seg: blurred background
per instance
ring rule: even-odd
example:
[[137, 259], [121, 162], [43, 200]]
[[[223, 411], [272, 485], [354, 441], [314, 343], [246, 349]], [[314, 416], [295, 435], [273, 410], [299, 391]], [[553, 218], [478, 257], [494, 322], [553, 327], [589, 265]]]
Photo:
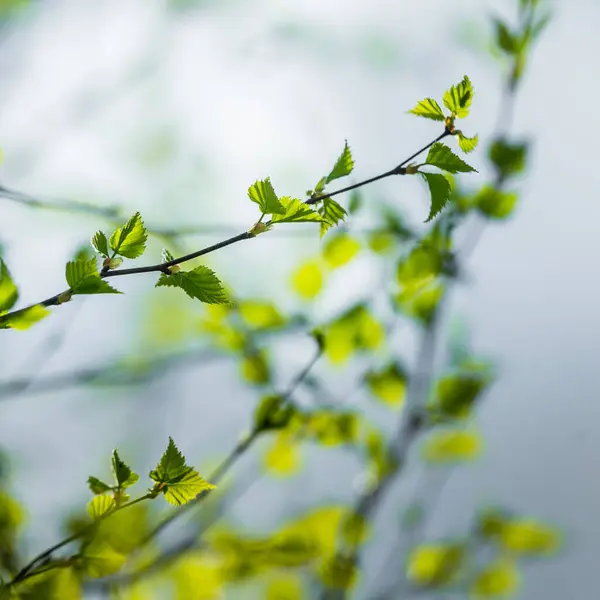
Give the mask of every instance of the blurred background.
[[[406, 2], [223, 0], [4, 1], [0, 1], [0, 184], [27, 196], [0, 199], [0, 244], [20, 291], [20, 307], [64, 289], [64, 265], [98, 228], [107, 231], [139, 209], [148, 227], [161, 230], [191, 228], [194, 234], [176, 238], [178, 247], [189, 252], [248, 229], [256, 219], [255, 206], [245, 197], [250, 183], [270, 175], [277, 192], [301, 197], [333, 162], [348, 139], [356, 162], [355, 181], [389, 169], [438, 134], [437, 124], [416, 119], [405, 112], [424, 96], [438, 97], [467, 72], [477, 90], [467, 129], [485, 142], [497, 124], [503, 71], [489, 54], [490, 15], [514, 16], [514, 2], [471, 0]], [[531, 566], [518, 598], [586, 598], [594, 588], [600, 551], [599, 486], [600, 406], [596, 398], [600, 382], [596, 348], [600, 333], [596, 302], [600, 171], [593, 166], [594, 136], [600, 121], [595, 105], [598, 83], [600, 3], [593, 0], [548, 3], [553, 19], [535, 49], [516, 102], [511, 131], [532, 143], [530, 166], [515, 215], [506, 223], [488, 226], [467, 264], [468, 280], [452, 294], [452, 318], [468, 324], [473, 348], [496, 363], [499, 376], [478, 413], [486, 445], [484, 458], [451, 474], [426, 525], [431, 536], [461, 533], [479, 504], [494, 502], [545, 519], [565, 531], [565, 547], [556, 559]], [[155, 289], [153, 275], [118, 278], [123, 296], [80, 297], [52, 311], [52, 316], [26, 332], [7, 330], [0, 335], [0, 379], [34, 378], [30, 388], [0, 402], [0, 446], [9, 460], [13, 494], [26, 508], [28, 526], [24, 546], [29, 556], [60, 538], [63, 520], [88, 500], [87, 475], [108, 473], [110, 452], [116, 446], [142, 474], [154, 466], [170, 435], [203, 474], [227, 454], [249, 423], [258, 395], [239, 381], [235, 360], [188, 361], [139, 386], [68, 386], [57, 391], [34, 388], [36, 380], [114, 362], [203, 347], [205, 334], [196, 326], [202, 309], [177, 290]], [[231, 479], [251, 487], [230, 508], [232, 519], [263, 529], [321, 498], [349, 502], [361, 488], [359, 462], [350, 452], [304, 449], [302, 470], [294, 479], [259, 478], [262, 444], [236, 467]], [[290, 312], [302, 306], [289, 285], [294, 267], [320, 252], [318, 234], [290, 229], [223, 249], [205, 261], [238, 296], [273, 299]], [[364, 256], [329, 281], [327, 291], [306, 313], [311, 317], [335, 314], [379, 281]], [[363, 201], [399, 206], [411, 222], [422, 223], [429, 209], [421, 182], [387, 179], [366, 188]], [[281, 386], [302, 368], [314, 350], [306, 336], [289, 335], [276, 342]], [[106, 209], [106, 217], [86, 210], [60, 211], [30, 206], [31, 197], [49, 203], [79, 202]], [[321, 364], [317, 368], [337, 392], [349, 389], [348, 371]], [[166, 240], [153, 237], [141, 264], [157, 263]], [[380, 520], [397, 520], [402, 493], [386, 504]], [[410, 359], [415, 340], [399, 332], [393, 343]], [[487, 175], [483, 149], [469, 156], [481, 179]]]

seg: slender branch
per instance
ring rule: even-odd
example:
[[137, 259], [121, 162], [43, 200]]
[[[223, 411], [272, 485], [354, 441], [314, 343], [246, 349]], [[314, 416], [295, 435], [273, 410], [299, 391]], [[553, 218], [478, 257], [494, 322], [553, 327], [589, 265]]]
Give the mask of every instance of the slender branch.
[[24, 580], [37, 574], [37, 572], [32, 572], [36, 565], [51, 558], [53, 553], [63, 547], [83, 537], [87, 534], [92, 531], [103, 521], [112, 515], [117, 512], [135, 505], [145, 500], [154, 498], [154, 494], [148, 493], [133, 500], [123, 504], [103, 514], [94, 521], [76, 533], [55, 544], [35, 557], [19, 571], [8, 585], [10, 587]]
[[[169, 273], [168, 268], [213, 252], [241, 241], [257, 237], [253, 232], [245, 231], [228, 239], [195, 252], [179, 257], [164, 263], [160, 263], [144, 267], [138, 267], [127, 269], [110, 270], [104, 269], [100, 272], [100, 277], [105, 278], [124, 275], [129, 275], [154, 272]], [[304, 202], [311, 205], [323, 200], [366, 185], [390, 176], [405, 174], [404, 166], [420, 154], [442, 139], [451, 134], [446, 127], [444, 132], [426, 145], [414, 153], [394, 168], [379, 175], [328, 193], [310, 198]], [[64, 302], [64, 298], [71, 294], [73, 290], [69, 289], [46, 299], [24, 308], [13, 311], [0, 316], [0, 325], [13, 317], [26, 311], [35, 306], [40, 305], [46, 307], [55, 306]], [[0, 192], [8, 190], [0, 187]]]

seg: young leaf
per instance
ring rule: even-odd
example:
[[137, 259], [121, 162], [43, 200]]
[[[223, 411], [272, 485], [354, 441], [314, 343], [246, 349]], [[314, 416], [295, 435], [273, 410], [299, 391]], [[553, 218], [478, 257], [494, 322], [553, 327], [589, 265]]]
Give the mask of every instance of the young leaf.
[[476, 170], [465, 162], [458, 156], [453, 153], [449, 147], [437, 141], [430, 149], [426, 160], [426, 164], [434, 166], [442, 170], [455, 174], [459, 172], [476, 172]]
[[293, 288], [298, 295], [307, 300], [311, 300], [319, 294], [323, 286], [324, 280], [323, 271], [319, 263], [314, 261], [310, 261], [301, 265], [293, 274], [291, 282]]
[[193, 468], [189, 468], [186, 472], [174, 480], [167, 484], [164, 490], [165, 499], [171, 504], [176, 505], [183, 505], [197, 497], [201, 493], [208, 490], [215, 489], [215, 486], [204, 480]]
[[463, 570], [465, 559], [467, 558], [465, 548], [462, 544], [443, 544], [426, 544], [416, 547], [409, 556], [407, 568], [407, 577], [409, 581], [418, 586], [436, 588], [446, 585], [456, 580]]
[[366, 377], [366, 381], [371, 392], [374, 396], [386, 404], [391, 407], [400, 407], [403, 403], [405, 398], [407, 385], [407, 378], [405, 372], [396, 364], [392, 364], [382, 370], [368, 373]]
[[18, 290], [12, 279], [9, 271], [4, 261], [0, 257], [0, 313], [11, 309], [18, 299]]
[[438, 121], [445, 121], [445, 116], [439, 104], [433, 98], [426, 98], [423, 100], [419, 101], [415, 108], [412, 109], [408, 112], [417, 116]]
[[12, 328], [18, 330], [26, 330], [50, 314], [50, 311], [42, 305], [38, 304], [15, 312], [9, 315], [4, 315], [0, 312], [0, 329]]
[[501, 139], [494, 142], [490, 148], [489, 153], [489, 157], [491, 161], [495, 166], [502, 177], [507, 178], [524, 171], [528, 148], [527, 144], [521, 143], [512, 144]]
[[126, 555], [119, 553], [108, 543], [100, 537], [96, 537], [87, 545], [82, 549], [81, 556], [81, 567], [84, 573], [93, 578], [98, 578], [113, 574], [121, 569], [125, 563], [127, 559]]
[[471, 588], [471, 597], [476, 598], [496, 598], [501, 597], [505, 598], [514, 595], [519, 586], [519, 576], [517, 565], [511, 560], [507, 558], [500, 558], [488, 566], [476, 575]]
[[324, 219], [309, 206], [300, 200], [287, 197], [282, 197], [280, 200], [281, 204], [285, 207], [285, 214], [281, 215], [277, 214], [273, 214], [271, 222], [274, 223], [311, 222], [322, 222]]
[[175, 444], [172, 438], [169, 436], [169, 444], [155, 470], [151, 471], [149, 477], [155, 481], [161, 483], [167, 483], [184, 473], [188, 468], [185, 464], [185, 459]]
[[354, 163], [350, 149], [346, 140], [342, 153], [338, 158], [332, 170], [326, 178], [326, 183], [329, 183], [334, 180], [348, 175], [353, 171]]
[[478, 143], [478, 135], [471, 137], [466, 137], [459, 129], [455, 132], [458, 137], [459, 146], [463, 152], [468, 153], [472, 152], [476, 147]]
[[97, 268], [96, 257], [88, 261], [71, 261], [66, 264], [66, 279], [68, 284], [71, 289], [72, 294], [89, 294], [112, 293], [121, 293], [110, 286], [107, 282], [100, 278]]
[[509, 54], [514, 54], [519, 48], [519, 40], [508, 28], [506, 24], [498, 19], [494, 19], [496, 38], [496, 43], [500, 49]]
[[139, 479], [139, 475], [132, 471], [130, 467], [121, 460], [116, 449], [114, 449], [112, 457], [112, 467], [114, 475], [119, 487], [126, 488], [135, 484]]
[[287, 426], [296, 411], [295, 407], [280, 396], [274, 395], [270, 395], [262, 398], [254, 413], [254, 431], [261, 431], [282, 429]]
[[265, 180], [256, 181], [248, 190], [248, 195], [251, 200], [259, 205], [262, 213], [267, 214], [274, 214], [285, 215], [286, 209], [278, 198], [271, 183], [270, 178], [266, 178]]
[[103, 256], [108, 258], [109, 250], [108, 241], [105, 234], [101, 231], [97, 231], [91, 239], [91, 243], [95, 250]]
[[340, 221], [344, 221], [347, 214], [346, 210], [334, 200], [330, 198], [324, 198], [321, 205], [318, 210], [319, 213], [324, 219], [321, 225], [321, 239], [330, 228], [331, 227], [337, 225]]
[[87, 511], [90, 517], [95, 520], [116, 507], [116, 505], [113, 495], [102, 494], [94, 496], [87, 506]]
[[184, 290], [189, 297], [198, 299], [202, 302], [210, 304], [223, 304], [229, 302], [222, 285], [220, 281], [212, 270], [204, 266], [199, 266], [191, 271], [183, 271], [167, 275], [162, 273], [155, 287], [167, 286], [168, 287], [178, 287]]
[[106, 492], [111, 491], [112, 487], [95, 477], [91, 476], [88, 479], [88, 484], [91, 491], [96, 495], [100, 494], [104, 494]]
[[357, 255], [360, 250], [360, 245], [357, 240], [347, 234], [342, 234], [328, 239], [323, 250], [323, 257], [329, 268], [334, 269], [341, 267], [351, 261]]
[[163, 249], [161, 255], [161, 261], [164, 263], [170, 262], [170, 261], [174, 260], [174, 256], [166, 249]]
[[183, 504], [194, 498], [200, 493], [205, 490], [213, 489], [215, 486], [203, 480], [195, 470], [185, 464], [185, 459], [174, 443], [171, 437], [167, 448], [155, 470], [151, 471], [149, 475], [151, 479], [160, 484], [164, 484], [161, 489], [169, 503], [178, 505]]
[[440, 213], [445, 206], [449, 199], [451, 194], [451, 187], [449, 182], [444, 175], [421, 172], [422, 177], [426, 180], [430, 190], [431, 196], [431, 207], [429, 215], [425, 222], [429, 222]]
[[474, 92], [472, 85], [468, 77], [465, 75], [462, 81], [454, 87], [454, 85], [446, 91], [443, 98], [444, 104], [457, 118], [464, 118], [468, 116]]
[[263, 385], [269, 382], [271, 378], [271, 372], [266, 352], [261, 350], [252, 352], [243, 357], [241, 368], [243, 378], [248, 382], [257, 385]]
[[490, 186], [485, 186], [479, 191], [474, 200], [476, 206], [479, 212], [489, 218], [498, 220], [507, 218], [511, 215], [516, 205], [518, 198], [517, 194], [513, 192], [507, 192], [496, 189]]
[[482, 444], [480, 436], [476, 432], [465, 430], [443, 430], [436, 432], [427, 440], [423, 449], [423, 455], [424, 459], [430, 462], [438, 464], [445, 464], [471, 460], [475, 459], [480, 454]]
[[115, 231], [110, 238], [110, 246], [113, 251], [122, 256], [128, 258], [133, 259], [142, 255], [145, 250], [147, 238], [147, 232], [144, 226], [140, 213], [136, 212], [127, 223]]

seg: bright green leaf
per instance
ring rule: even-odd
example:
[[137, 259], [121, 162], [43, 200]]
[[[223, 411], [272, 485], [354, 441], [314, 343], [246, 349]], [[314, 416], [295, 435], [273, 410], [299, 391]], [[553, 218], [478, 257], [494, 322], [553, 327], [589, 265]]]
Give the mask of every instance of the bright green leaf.
[[352, 412], [335, 412], [327, 410], [316, 410], [306, 416], [304, 423], [307, 434], [315, 439], [321, 444], [325, 446], [334, 446], [342, 444], [352, 444], [358, 441], [360, 421], [357, 415]]
[[118, 451], [115, 449], [112, 456], [112, 467], [114, 475], [119, 487], [126, 488], [135, 484], [139, 479], [139, 475], [132, 471], [130, 467], [123, 462], [119, 456]]
[[371, 392], [375, 397], [391, 407], [400, 407], [405, 399], [407, 384], [407, 378], [405, 373], [398, 364], [394, 363], [381, 370], [368, 373], [366, 377], [367, 384]]
[[240, 314], [245, 323], [251, 327], [259, 329], [276, 328], [283, 326], [285, 323], [285, 319], [276, 307], [270, 302], [254, 300], [249, 300], [245, 301], [240, 301], [237, 305]]
[[261, 350], [250, 353], [243, 357], [241, 365], [242, 377], [248, 382], [257, 385], [266, 385], [271, 379], [271, 374], [266, 352]]
[[171, 287], [178, 287], [184, 290], [189, 297], [198, 299], [202, 302], [210, 304], [223, 304], [229, 302], [222, 285], [220, 281], [212, 270], [204, 266], [199, 266], [191, 271], [182, 271], [168, 275], [163, 273], [156, 284], [156, 287], [166, 286]]
[[92, 519], [96, 520], [106, 513], [115, 509], [116, 507], [115, 499], [112, 495], [104, 494], [94, 496], [87, 506], [87, 512]]
[[519, 586], [519, 574], [516, 564], [510, 559], [501, 558], [489, 565], [475, 577], [471, 590], [471, 594], [473, 598], [478, 600], [486, 598], [508, 597], [514, 594], [517, 590]]
[[8, 315], [4, 315], [0, 314], [0, 329], [12, 328], [18, 330], [26, 330], [50, 314], [50, 311], [42, 305], [38, 304], [15, 312]]
[[14, 305], [18, 298], [18, 290], [12, 279], [9, 271], [4, 261], [0, 257], [0, 313], [10, 310]]
[[518, 198], [517, 194], [513, 192], [505, 192], [494, 188], [490, 186], [485, 186], [479, 191], [474, 200], [476, 206], [480, 213], [491, 219], [501, 220], [510, 216], [515, 208]]
[[324, 198], [321, 205], [318, 210], [319, 214], [325, 219], [321, 224], [321, 237], [323, 237], [330, 228], [337, 225], [339, 222], [344, 221], [347, 214], [346, 210], [341, 205], [331, 198]]
[[97, 231], [91, 239], [91, 243], [94, 248], [99, 253], [105, 257], [109, 257], [109, 251], [108, 240], [105, 234], [101, 231]]
[[254, 427], [255, 431], [262, 431], [280, 429], [285, 428], [296, 411], [292, 403], [286, 401], [283, 397], [276, 395], [272, 395], [263, 397], [254, 412]]
[[500, 530], [499, 541], [502, 547], [505, 551], [514, 555], [529, 556], [540, 556], [552, 554], [560, 547], [561, 538], [558, 532], [553, 528], [531, 519], [514, 519], [516, 520], [505, 521]]
[[91, 476], [88, 479], [88, 484], [91, 491], [95, 494], [103, 494], [106, 492], [111, 491], [112, 487], [95, 477]]
[[424, 544], [413, 550], [408, 559], [407, 572], [407, 579], [420, 587], [439, 588], [457, 580], [461, 573], [465, 562], [466, 554], [464, 546], [460, 544]]
[[372, 251], [378, 254], [386, 254], [394, 248], [395, 240], [395, 236], [390, 231], [383, 229], [368, 233], [368, 244]]
[[425, 222], [429, 222], [443, 210], [451, 195], [451, 187], [447, 178], [440, 174], [436, 174], [421, 172], [420, 174], [426, 181], [429, 187], [431, 198], [431, 206], [429, 216]]
[[273, 444], [264, 456], [264, 465], [268, 472], [274, 475], [282, 477], [289, 477], [300, 469], [300, 458], [299, 445], [293, 434], [285, 430], [281, 430], [276, 436]]
[[97, 267], [97, 262], [95, 257], [88, 261], [71, 261], [66, 264], [66, 279], [68, 284], [71, 289], [72, 294], [91, 294], [114, 293], [121, 293], [112, 287], [100, 277]]
[[285, 213], [280, 215], [278, 214], [272, 214], [272, 224], [279, 223], [315, 222], [323, 222], [324, 218], [312, 209], [311, 206], [301, 201], [301, 200], [288, 197], [282, 197], [280, 200], [281, 204], [285, 207]]
[[145, 250], [148, 235], [141, 217], [140, 213], [136, 212], [127, 223], [115, 231], [110, 238], [110, 246], [113, 251], [124, 257], [132, 259], [136, 258], [142, 255]]
[[270, 178], [266, 178], [265, 180], [256, 181], [248, 190], [248, 195], [251, 200], [259, 205], [262, 213], [267, 214], [273, 214], [286, 215], [286, 208], [280, 201], [277, 196], [271, 183]]
[[488, 371], [485, 370], [481, 372], [473, 371], [464, 371], [444, 377], [437, 383], [435, 396], [432, 408], [440, 412], [442, 416], [454, 418], [458, 419], [468, 417], [475, 402], [480, 395], [490, 383], [491, 377]]
[[418, 102], [415, 108], [412, 109], [408, 112], [418, 116], [442, 122], [445, 120], [445, 116], [439, 104], [433, 98], [426, 98]]
[[354, 163], [350, 149], [346, 140], [343, 151], [337, 160], [332, 170], [326, 178], [326, 183], [329, 183], [334, 180], [348, 175], [353, 171]]
[[463, 118], [467, 117], [469, 113], [469, 109], [472, 103], [474, 91], [471, 83], [468, 77], [465, 75], [462, 81], [458, 84], [452, 87], [446, 91], [443, 98], [444, 104], [456, 117]]
[[341, 267], [348, 263], [357, 255], [360, 250], [360, 245], [357, 240], [347, 234], [343, 233], [328, 239], [323, 249], [323, 257], [325, 262], [329, 268], [334, 269]]
[[468, 153], [472, 152], [477, 146], [478, 142], [478, 135], [471, 137], [466, 137], [459, 129], [455, 133], [457, 134], [459, 146], [463, 152]]
[[292, 276], [292, 287], [297, 294], [306, 300], [310, 300], [316, 297], [322, 289], [324, 281], [323, 271], [319, 263], [315, 261], [310, 261], [301, 265], [295, 271]]
[[437, 167], [442, 170], [455, 174], [459, 172], [476, 172], [476, 170], [465, 162], [458, 156], [453, 153], [449, 147], [437, 141], [430, 149], [426, 160], [426, 164]]
[[205, 491], [215, 489], [215, 486], [206, 481], [192, 468], [188, 468], [185, 472], [168, 483], [164, 489], [165, 498], [170, 504], [177, 505], [183, 505], [197, 497], [201, 493]]
[[109, 544], [101, 538], [96, 538], [83, 549], [81, 555], [83, 572], [91, 578], [98, 578], [110, 575], [119, 571], [124, 565], [127, 559], [125, 555], [118, 552]]
[[443, 430], [441, 431], [436, 431], [427, 439], [423, 448], [423, 455], [424, 459], [430, 462], [438, 464], [445, 464], [473, 460], [480, 454], [482, 443], [480, 436], [475, 431], [461, 430]]

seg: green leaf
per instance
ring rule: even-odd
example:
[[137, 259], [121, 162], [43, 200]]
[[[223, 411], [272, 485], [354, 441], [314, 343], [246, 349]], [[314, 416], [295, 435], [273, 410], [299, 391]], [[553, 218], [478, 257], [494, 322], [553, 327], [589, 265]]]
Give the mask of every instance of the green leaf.
[[526, 143], [518, 143], [512, 144], [500, 138], [494, 142], [490, 148], [488, 156], [497, 169], [500, 177], [507, 178], [520, 173], [525, 169], [528, 147]]
[[315, 410], [306, 417], [304, 424], [307, 435], [315, 439], [321, 444], [327, 446], [334, 446], [342, 444], [353, 444], [357, 442], [359, 437], [359, 429], [360, 423], [357, 414], [348, 411], [342, 412], [336, 412], [329, 410]]
[[292, 417], [296, 411], [293, 405], [282, 397], [277, 395], [270, 395], [262, 398], [254, 413], [254, 431], [261, 431], [283, 429], [288, 425]]
[[326, 179], [326, 183], [329, 183], [334, 180], [348, 175], [353, 171], [354, 163], [350, 149], [346, 140], [344, 148], [341, 154], [338, 158], [333, 168]]
[[130, 467], [121, 460], [116, 449], [114, 449], [112, 457], [112, 467], [114, 475], [119, 487], [126, 488], [135, 484], [139, 479], [139, 475], [132, 471]]
[[291, 283], [294, 290], [298, 295], [307, 300], [315, 298], [320, 292], [323, 287], [324, 281], [323, 270], [320, 264], [311, 260], [299, 266], [292, 275]]
[[556, 552], [560, 546], [561, 542], [561, 537], [558, 531], [554, 528], [532, 519], [512, 519], [503, 523], [500, 528], [498, 541], [505, 552], [516, 556], [539, 556], [550, 555]]
[[189, 469], [185, 463], [185, 458], [178, 449], [170, 436], [168, 446], [155, 470], [151, 471], [149, 475], [151, 479], [159, 483], [168, 483], [181, 475]]
[[354, 214], [359, 211], [362, 205], [363, 198], [359, 190], [356, 189], [351, 191], [349, 202], [348, 212], [351, 214]]
[[8, 315], [4, 315], [0, 314], [0, 329], [12, 328], [18, 330], [26, 330], [50, 314], [50, 311], [42, 305], [38, 304], [15, 312]]
[[517, 567], [514, 561], [506, 558], [499, 558], [477, 574], [472, 585], [471, 592], [472, 597], [479, 600], [485, 598], [507, 597], [513, 595], [517, 590], [519, 586], [519, 575]]
[[458, 156], [453, 153], [449, 147], [437, 141], [430, 149], [425, 163], [434, 166], [442, 170], [455, 174], [459, 172], [478, 172], [474, 168], [466, 163]]
[[508, 54], [513, 54], [519, 50], [519, 38], [511, 32], [505, 23], [498, 19], [494, 19], [495, 33], [495, 40], [498, 47]]
[[118, 552], [109, 544], [101, 538], [95, 538], [90, 544], [83, 548], [81, 555], [83, 572], [91, 578], [100, 578], [118, 572], [124, 565], [127, 559], [125, 555]]
[[141, 217], [140, 213], [136, 212], [127, 223], [115, 231], [110, 238], [110, 246], [114, 252], [124, 257], [132, 259], [136, 258], [142, 255], [145, 250], [148, 235]]
[[334, 200], [330, 198], [324, 198], [321, 205], [318, 210], [319, 214], [323, 217], [324, 220], [321, 224], [321, 239], [332, 226], [336, 226], [340, 221], [344, 221], [347, 214], [346, 210]]
[[360, 250], [360, 244], [356, 239], [347, 234], [344, 233], [328, 239], [323, 250], [323, 259], [329, 268], [334, 269], [341, 267], [347, 264], [357, 255]]
[[376, 398], [391, 407], [400, 407], [403, 403], [406, 395], [407, 381], [406, 373], [401, 369], [399, 365], [394, 363], [381, 370], [368, 373], [366, 377], [366, 381], [371, 392]]
[[451, 186], [447, 178], [440, 174], [436, 174], [421, 172], [420, 174], [426, 181], [429, 187], [431, 198], [431, 206], [429, 215], [425, 222], [429, 222], [439, 214], [443, 210], [451, 195]]
[[12, 279], [9, 271], [4, 261], [0, 257], [0, 313], [10, 310], [14, 305], [18, 298], [18, 290]]
[[167, 249], [163, 249], [161, 255], [161, 261], [164, 263], [170, 262], [175, 259], [174, 258], [174, 257]]
[[178, 287], [184, 290], [189, 297], [198, 299], [202, 302], [210, 304], [225, 304], [229, 302], [222, 285], [220, 281], [212, 270], [204, 266], [199, 266], [191, 271], [182, 271], [168, 275], [163, 273], [156, 284], [156, 287], [166, 286], [169, 287]]
[[272, 219], [272, 224], [279, 223], [310, 222], [323, 222], [324, 218], [314, 211], [311, 207], [300, 200], [288, 197], [282, 197], [280, 200], [281, 204], [285, 207], [285, 214], [281, 215], [273, 214]]
[[94, 496], [87, 506], [87, 511], [90, 517], [95, 521], [106, 513], [115, 509], [116, 507], [115, 499], [112, 495], [104, 494]]
[[437, 383], [434, 401], [430, 408], [437, 412], [439, 412], [441, 416], [456, 419], [460, 419], [468, 417], [475, 402], [489, 384], [491, 379], [490, 373], [485, 370], [481, 372], [464, 371], [444, 377]]
[[109, 251], [108, 240], [105, 234], [101, 231], [97, 231], [91, 239], [91, 243], [98, 253], [99, 253], [105, 257], [109, 257]]
[[421, 117], [439, 121], [445, 121], [445, 116], [439, 104], [433, 98], [426, 98], [423, 100], [419, 101], [415, 107], [408, 112]]
[[149, 473], [150, 478], [162, 485], [161, 490], [169, 503], [177, 505], [184, 504], [195, 497], [203, 491], [213, 489], [215, 486], [203, 480], [195, 470], [185, 464], [185, 459], [174, 443], [171, 437], [167, 448], [155, 470]]
[[256, 181], [248, 190], [248, 195], [251, 200], [259, 205], [262, 213], [267, 214], [274, 214], [285, 215], [286, 209], [278, 198], [271, 183], [270, 178], [266, 178], [265, 180]]
[[250, 353], [243, 357], [241, 365], [242, 377], [248, 382], [257, 385], [266, 385], [271, 379], [271, 371], [265, 350], [258, 350]]
[[105, 281], [100, 276], [98, 271], [96, 257], [88, 261], [71, 261], [66, 264], [66, 279], [68, 284], [71, 289], [72, 294], [90, 294], [113, 293], [121, 293], [113, 288]]
[[465, 75], [462, 81], [454, 87], [454, 85], [445, 92], [443, 99], [444, 104], [457, 118], [464, 118], [468, 116], [473, 97], [474, 91], [471, 83], [468, 77]]
[[459, 129], [455, 133], [457, 134], [459, 146], [463, 152], [468, 153], [472, 152], [476, 147], [478, 143], [478, 135], [471, 137], [466, 137]]
[[505, 192], [486, 185], [479, 191], [474, 200], [474, 202], [479, 212], [491, 219], [501, 220], [505, 219], [511, 215], [516, 205], [518, 198], [517, 194], [513, 192]]
[[439, 588], [457, 580], [461, 573], [467, 556], [464, 545], [460, 544], [424, 544], [417, 547], [410, 554], [407, 567], [407, 577], [409, 581], [418, 586], [428, 588]]
[[91, 491], [95, 494], [103, 494], [106, 492], [111, 491], [112, 487], [95, 477], [91, 476], [88, 479], [88, 484]]
[[423, 456], [426, 461], [438, 464], [445, 464], [473, 460], [480, 454], [482, 445], [480, 436], [475, 431], [461, 430], [444, 430], [440, 431], [435, 431], [427, 440], [423, 448]]
[[176, 505], [182, 505], [194, 499], [201, 493], [208, 490], [215, 489], [215, 486], [202, 479], [198, 473], [193, 468], [189, 468], [186, 472], [168, 484], [164, 490], [165, 499], [171, 504]]

